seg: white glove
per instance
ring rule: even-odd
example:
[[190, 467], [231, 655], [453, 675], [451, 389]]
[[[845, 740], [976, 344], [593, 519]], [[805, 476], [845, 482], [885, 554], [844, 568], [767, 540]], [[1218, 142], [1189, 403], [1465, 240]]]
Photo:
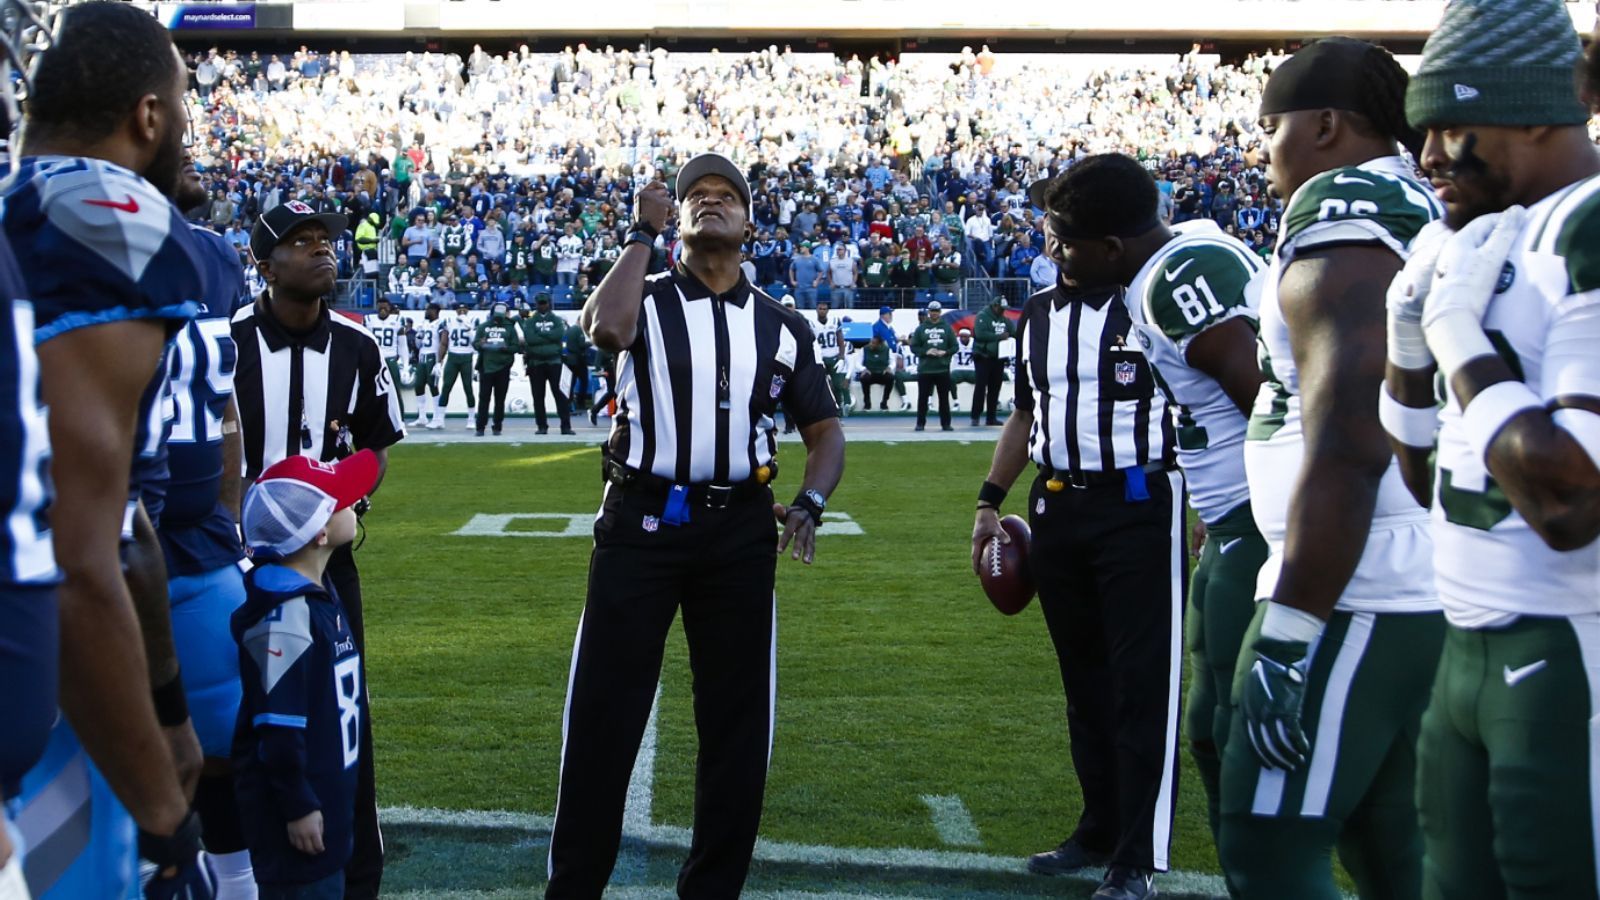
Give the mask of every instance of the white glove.
[[1428, 347], [1437, 359], [1441, 373], [1449, 378], [1465, 363], [1476, 357], [1496, 352], [1482, 329], [1482, 321], [1488, 305], [1494, 294], [1513, 244], [1520, 234], [1525, 212], [1521, 206], [1513, 206], [1498, 214], [1480, 216], [1449, 240], [1436, 263], [1435, 273], [1423, 311], [1422, 324]]
[[1425, 302], [1429, 294], [1438, 257], [1454, 233], [1441, 221], [1435, 221], [1424, 227], [1411, 244], [1409, 259], [1390, 284], [1386, 297], [1388, 332], [1387, 350], [1389, 362], [1402, 369], [1419, 370], [1432, 367], [1435, 361], [1428, 349], [1421, 325]]

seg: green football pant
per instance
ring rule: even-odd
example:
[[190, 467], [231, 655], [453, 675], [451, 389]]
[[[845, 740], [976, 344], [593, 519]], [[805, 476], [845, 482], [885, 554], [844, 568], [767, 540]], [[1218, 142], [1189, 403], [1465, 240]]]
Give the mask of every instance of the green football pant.
[[473, 389], [473, 355], [466, 353], [449, 353], [444, 366], [443, 384], [440, 396], [440, 407], [447, 407], [456, 379], [460, 378], [466, 395], [467, 407], [472, 408], [477, 406]]
[[957, 385], [962, 384], [976, 384], [976, 373], [972, 370], [953, 370], [951, 372], [952, 383]]
[[410, 384], [401, 379], [399, 362], [397, 357], [385, 357], [385, 364], [391, 376], [391, 380], [396, 387], [396, 396], [402, 417], [406, 415], [403, 393], [400, 389]]
[[897, 372], [895, 375], [895, 387], [897, 395], [903, 399], [906, 395], [906, 384], [910, 383], [915, 384], [917, 379], [917, 375], [913, 373]]
[[420, 357], [416, 365], [413, 378], [416, 397], [421, 397], [427, 392], [432, 392], [436, 397], [438, 394], [438, 383], [435, 377], [436, 371], [436, 360], [434, 356], [429, 355]]
[[[1389, 614], [1336, 611], [1311, 651], [1301, 720], [1311, 747], [1306, 763], [1294, 772], [1263, 768], [1253, 751], [1236, 706], [1255, 656], [1243, 649], [1233, 684], [1233, 713], [1228, 741], [1223, 749], [1220, 857], [1231, 893], [1243, 900], [1339, 900], [1342, 895], [1332, 876], [1331, 853], [1336, 847], [1363, 900], [1415, 900], [1421, 895], [1422, 843], [1415, 802], [1418, 734], [1444, 640], [1443, 613]], [[1241, 644], [1247, 649], [1259, 634], [1265, 605], [1261, 603]]]
[[1424, 897], [1442, 900], [1532, 900], [1536, 898], [1596, 898], [1600, 831], [1600, 619], [1523, 617], [1508, 627], [1472, 631], [1449, 627], [1419, 747], [1418, 802], [1425, 844]]
[[1220, 804], [1221, 754], [1229, 733], [1232, 709], [1229, 699], [1242, 639], [1254, 614], [1257, 572], [1268, 556], [1268, 547], [1257, 530], [1248, 501], [1207, 528], [1207, 537], [1190, 583], [1185, 639], [1191, 667], [1185, 727], [1193, 757], [1206, 793], [1208, 817], [1214, 840], [1220, 839]]

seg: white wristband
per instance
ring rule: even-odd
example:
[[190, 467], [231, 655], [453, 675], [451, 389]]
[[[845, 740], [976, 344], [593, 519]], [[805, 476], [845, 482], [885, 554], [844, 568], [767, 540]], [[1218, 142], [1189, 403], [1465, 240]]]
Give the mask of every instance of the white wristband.
[[1497, 383], [1477, 394], [1463, 412], [1462, 427], [1466, 441], [1478, 459], [1487, 461], [1487, 453], [1495, 438], [1511, 419], [1530, 409], [1543, 409], [1544, 405], [1538, 396], [1523, 382], [1512, 380]]
[[1311, 613], [1269, 600], [1264, 615], [1260, 634], [1265, 639], [1311, 643], [1321, 634], [1325, 626], [1325, 621]]
[[1426, 369], [1434, 365], [1434, 358], [1428, 347], [1423, 330], [1418, 323], [1399, 320], [1392, 312], [1387, 319], [1387, 357], [1389, 362], [1402, 369], [1413, 370]]
[[1496, 351], [1484, 331], [1481, 322], [1465, 310], [1457, 310], [1441, 315], [1425, 328], [1427, 343], [1438, 363], [1439, 369], [1448, 379], [1466, 363], [1480, 356], [1494, 355]]
[[1379, 419], [1386, 432], [1401, 444], [1416, 449], [1431, 450], [1435, 443], [1439, 411], [1437, 407], [1417, 408], [1404, 405], [1394, 398], [1385, 384], [1380, 386], [1379, 407]]

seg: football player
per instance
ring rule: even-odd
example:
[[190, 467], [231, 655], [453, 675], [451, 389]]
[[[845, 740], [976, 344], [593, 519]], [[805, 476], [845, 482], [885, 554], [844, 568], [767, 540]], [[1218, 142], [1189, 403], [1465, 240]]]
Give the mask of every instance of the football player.
[[[470, 317], [466, 303], [456, 303], [454, 315], [444, 323], [444, 334], [447, 352], [443, 369], [443, 382], [438, 404], [441, 409], [448, 405], [456, 381], [459, 376], [465, 393], [468, 411], [468, 429], [475, 428], [472, 414], [476, 407], [473, 385], [476, 325]], [[442, 424], [443, 414], [441, 411], [435, 419], [436, 424]]]
[[818, 299], [815, 310], [815, 318], [810, 324], [828, 376], [830, 386], [841, 409], [841, 415], [849, 415], [851, 393], [848, 384], [848, 371], [841, 353], [841, 322], [830, 319], [830, 301]]
[[[1406, 99], [1410, 122], [1428, 133], [1421, 160], [1446, 208], [1447, 231], [1428, 254], [1418, 251], [1391, 288], [1389, 375], [1380, 403], [1416, 495], [1431, 500], [1435, 573], [1449, 628], [1419, 743], [1418, 798], [1425, 850], [1423, 897], [1456, 900], [1537, 896], [1596, 897], [1600, 831], [1600, 561], [1600, 282], [1600, 158], [1585, 129], [1590, 115], [1578, 98], [1572, 73], [1582, 50], [1568, 14], [1557, 0], [1457, 0], [1429, 39]], [[1443, 386], [1444, 408], [1436, 404], [1435, 384]]]
[[1405, 72], [1387, 52], [1367, 42], [1336, 38], [1314, 43], [1276, 68], [1265, 87], [1260, 111], [1270, 191], [1286, 199], [1281, 231], [1261, 293], [1259, 351], [1263, 382], [1248, 424], [1244, 452], [1253, 513], [1271, 552], [1258, 578], [1258, 609], [1244, 639], [1233, 689], [1238, 708], [1223, 752], [1220, 856], [1229, 885], [1242, 898], [1339, 898], [1329, 859], [1335, 846], [1363, 897], [1416, 897], [1421, 883], [1420, 839], [1413, 797], [1416, 735], [1443, 639], [1443, 621], [1433, 583], [1427, 514], [1406, 491], [1372, 399], [1384, 375], [1384, 295], [1418, 233], [1442, 211], [1398, 145], [1419, 143], [1404, 118]]
[[[64, 577], [58, 593], [61, 636], [60, 703], [66, 718], [54, 729], [44, 757], [23, 779], [20, 818], [30, 855], [26, 869], [34, 895], [49, 898], [124, 896], [135, 881], [135, 823], [138, 853], [158, 866], [146, 897], [212, 897], [214, 875], [200, 851], [200, 830], [161, 726], [186, 729], [189, 720], [181, 683], [174, 677], [152, 693], [150, 671], [175, 673], [165, 608], [138, 616], [122, 574], [118, 537], [128, 519], [128, 477], [134, 457], [135, 422], [150, 422], [150, 384], [169, 338], [196, 314], [202, 290], [199, 248], [166, 196], [178, 183], [187, 118], [183, 96], [187, 73], [166, 29], [143, 11], [117, 2], [91, 2], [66, 9], [54, 44], [38, 61], [16, 172], [5, 186], [0, 223], [15, 252], [33, 309], [42, 391], [48, 407], [55, 498], [49, 514], [55, 553]], [[27, 815], [35, 802], [82, 810], [82, 816]]]
[[443, 415], [440, 410], [438, 377], [436, 371], [441, 348], [445, 343], [445, 325], [440, 321], [441, 307], [436, 303], [429, 303], [426, 308], [425, 320], [414, 329], [412, 339], [417, 360], [413, 381], [418, 405], [417, 419], [411, 425], [436, 430], [443, 428]]
[[1221, 749], [1226, 745], [1231, 717], [1231, 687], [1242, 638], [1255, 609], [1257, 574], [1268, 550], [1254, 522], [1243, 460], [1247, 418], [1262, 381], [1255, 352], [1259, 259], [1240, 241], [1226, 235], [1208, 218], [1169, 227], [1158, 220], [1159, 194], [1154, 180], [1137, 160], [1117, 153], [1086, 158], [1075, 165], [1059, 189], [1056, 204], [1087, 211], [1109, 204], [1148, 205], [1147, 217], [1123, 236], [1085, 235], [1085, 239], [1063, 242], [1072, 260], [1073, 277], [1093, 284], [1125, 284], [1134, 333], [1175, 413], [1178, 458], [1188, 484], [1190, 503], [1207, 529], [1207, 541], [1191, 580], [1185, 630], [1192, 668], [1185, 730], [1206, 791], [1212, 834], [1219, 832]]
[[[376, 314], [366, 316], [364, 324], [377, 340], [392, 381], [398, 387], [406, 384], [401, 377], [402, 367], [410, 362], [409, 349], [403, 337], [404, 318], [396, 313], [391, 302], [386, 298], [378, 300]], [[396, 397], [400, 400], [402, 418], [406, 415], [403, 402], [403, 393], [396, 391]]]

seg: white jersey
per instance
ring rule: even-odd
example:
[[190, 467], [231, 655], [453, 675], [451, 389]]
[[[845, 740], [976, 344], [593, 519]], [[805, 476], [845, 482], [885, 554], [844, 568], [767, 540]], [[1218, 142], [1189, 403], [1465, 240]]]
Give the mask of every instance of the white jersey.
[[975, 371], [975, 366], [973, 354], [973, 343], [970, 339], [966, 343], [962, 343], [958, 340], [957, 346], [953, 355], [951, 368], [952, 372], [965, 371]]
[[440, 321], [430, 321], [423, 320], [416, 325], [413, 338], [417, 353], [419, 357], [438, 357], [441, 343], [441, 334], [443, 327]]
[[476, 332], [476, 325], [469, 314], [459, 313], [444, 321], [443, 329], [448, 353], [470, 355], [474, 353], [474, 343]]
[[813, 332], [820, 355], [824, 359], [832, 359], [840, 356], [840, 341], [839, 330], [841, 326], [837, 319], [831, 319], [824, 323], [811, 318], [809, 323]]
[[367, 329], [377, 339], [383, 359], [398, 359], [401, 353], [403, 326], [403, 318], [398, 313], [385, 318], [373, 313], [365, 317], [364, 323]]
[[1258, 313], [1261, 263], [1245, 244], [1225, 234], [1210, 220], [1196, 220], [1173, 227], [1176, 236], [1153, 255], [1134, 278], [1126, 295], [1135, 335], [1152, 366], [1174, 414], [1178, 459], [1188, 483], [1191, 504], [1204, 522], [1212, 525], [1250, 500], [1243, 451], [1247, 419], [1214, 378], [1189, 365], [1186, 354], [1192, 341], [1207, 330], [1239, 317], [1254, 321]]
[[[1246, 431], [1245, 460], [1255, 520], [1269, 547], [1269, 557], [1258, 576], [1258, 598], [1271, 597], [1282, 566], [1289, 508], [1301, 474], [1304, 452], [1298, 379], [1286, 322], [1279, 304], [1278, 288], [1284, 271], [1299, 253], [1318, 247], [1355, 244], [1383, 246], [1404, 260], [1417, 233], [1443, 211], [1431, 192], [1413, 177], [1409, 163], [1399, 157], [1387, 157], [1318, 174], [1303, 185], [1286, 204], [1278, 245], [1261, 291], [1258, 352], [1265, 378]], [[1339, 611], [1424, 612], [1440, 608], [1431, 571], [1432, 552], [1427, 511], [1417, 504], [1403, 483], [1396, 461], [1392, 461], [1380, 483], [1373, 518], [1363, 555], [1336, 607]]]
[[[1592, 616], [1600, 612], [1600, 541], [1570, 552], [1552, 550], [1515, 509], [1463, 437], [1461, 404], [1447, 384], [1446, 403], [1441, 413], [1432, 509], [1436, 579], [1441, 600], [1451, 623], [1464, 628], [1498, 626], [1521, 614], [1545, 616]], [[1512, 371], [1546, 402], [1572, 396], [1600, 397], [1600, 353], [1548, 355], [1552, 333], [1594, 332], [1593, 322], [1600, 316], [1600, 179], [1597, 175], [1537, 203], [1530, 210], [1484, 320], [1485, 331]]]

